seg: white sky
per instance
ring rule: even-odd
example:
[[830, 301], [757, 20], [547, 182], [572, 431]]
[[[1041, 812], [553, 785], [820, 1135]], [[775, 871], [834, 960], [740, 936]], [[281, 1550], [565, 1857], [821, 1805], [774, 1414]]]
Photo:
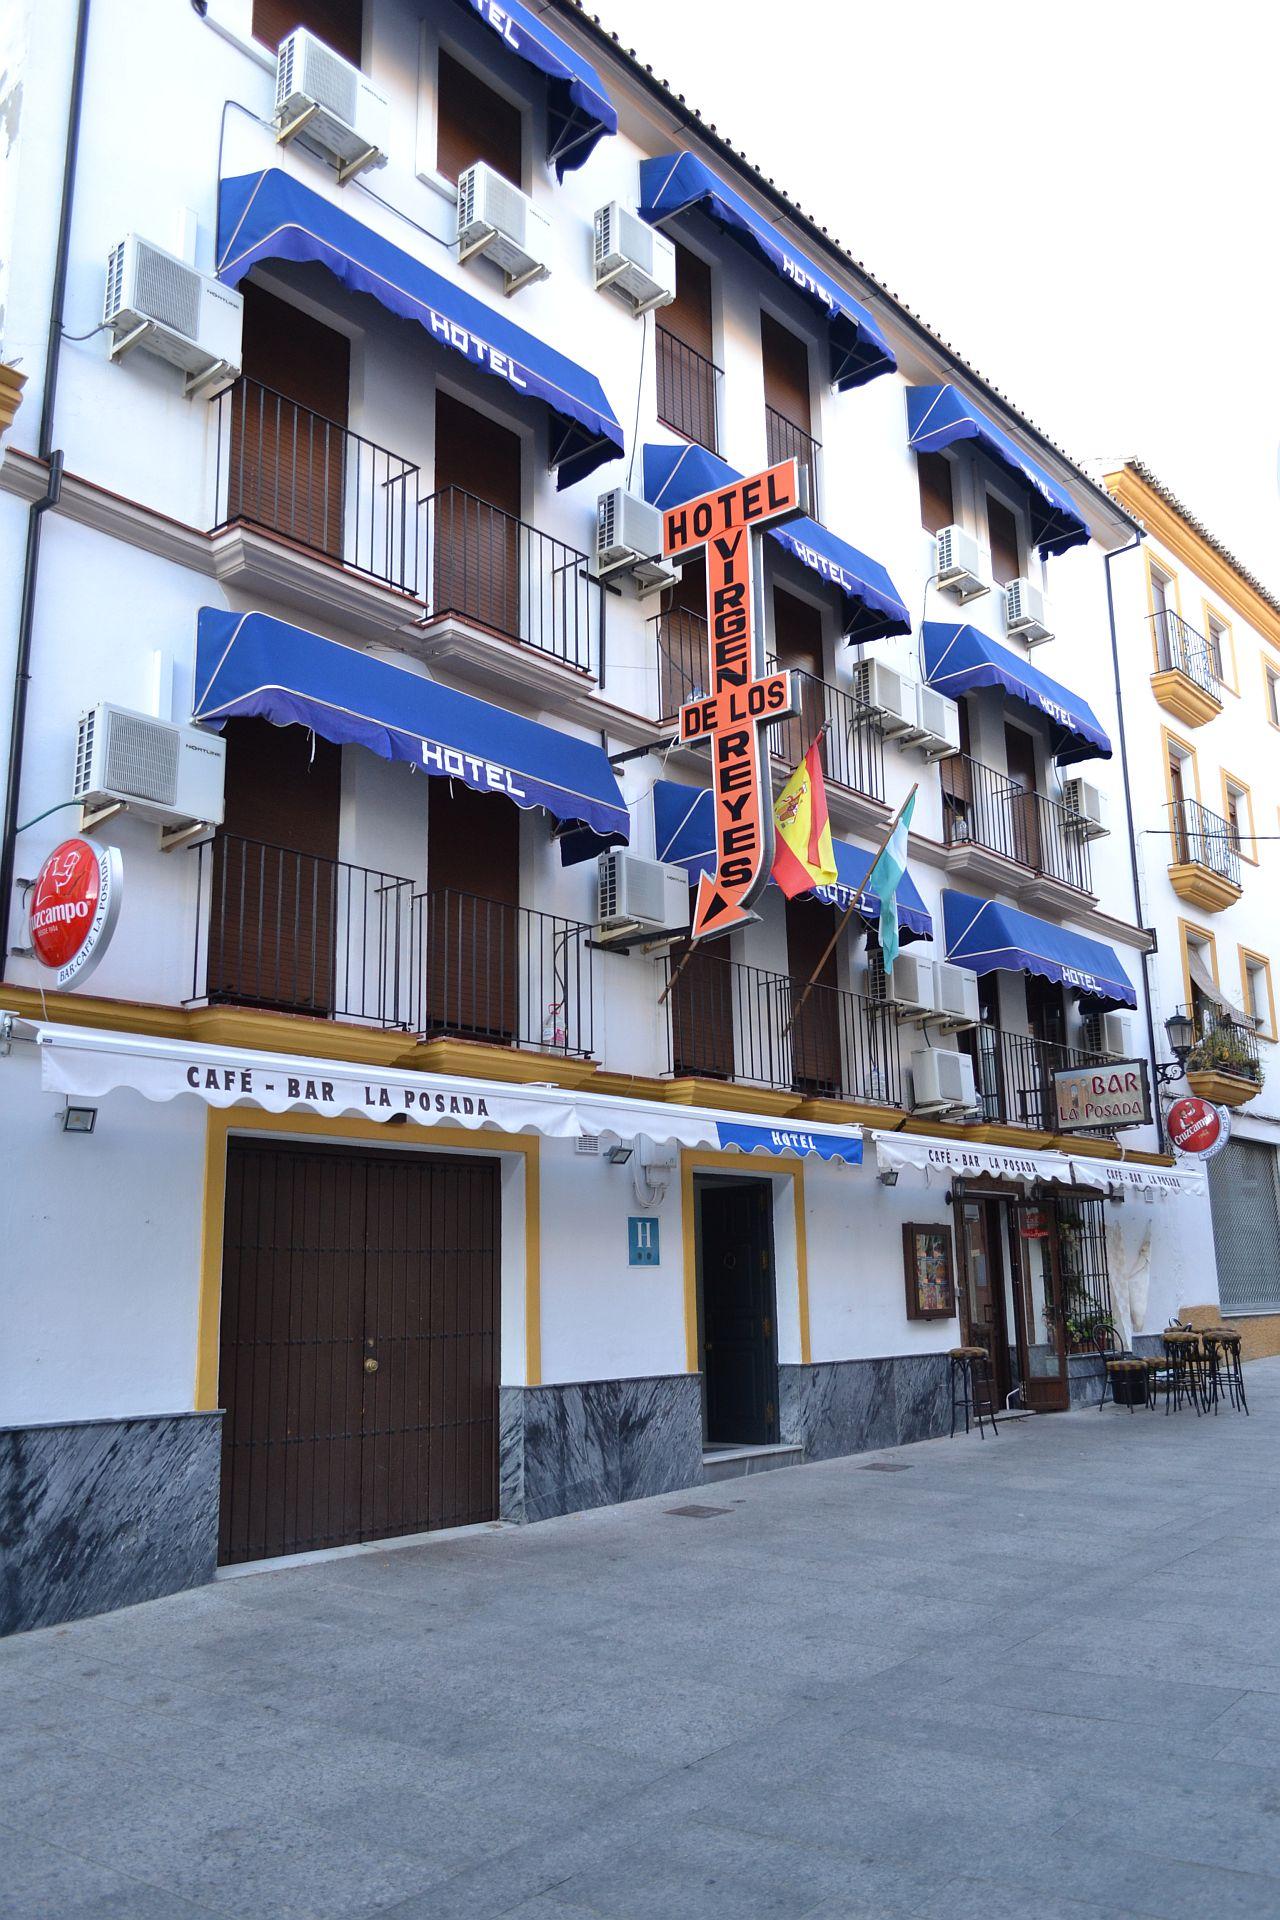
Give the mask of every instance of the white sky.
[[875, 7], [838, 0], [591, 0], [604, 23], [1064, 448], [1082, 461], [1135, 451], [1273, 589], [1280, 592], [1280, 274], [1275, 77], [1280, 65], [1280, 10], [1268, 0], [1218, 0], [1212, 5], [1130, 0], [887, 0]]

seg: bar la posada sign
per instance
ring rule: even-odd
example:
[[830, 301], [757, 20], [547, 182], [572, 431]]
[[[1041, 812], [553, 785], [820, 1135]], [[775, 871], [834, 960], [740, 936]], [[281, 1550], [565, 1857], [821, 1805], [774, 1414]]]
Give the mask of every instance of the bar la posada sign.
[[1057, 1130], [1064, 1133], [1093, 1128], [1121, 1128], [1150, 1124], [1153, 1118], [1147, 1066], [1144, 1060], [1116, 1061], [1099, 1066], [1058, 1070], [1054, 1075]]
[[711, 745], [716, 872], [700, 876], [691, 929], [692, 940], [723, 933], [753, 917], [750, 909], [769, 879], [774, 850], [773, 806], [768, 752], [761, 738], [762, 728], [795, 712], [790, 673], [765, 673], [758, 534], [804, 513], [805, 487], [798, 462], [794, 459], [664, 511], [664, 555], [669, 558], [706, 551], [710, 695], [681, 707], [680, 728], [682, 742]]

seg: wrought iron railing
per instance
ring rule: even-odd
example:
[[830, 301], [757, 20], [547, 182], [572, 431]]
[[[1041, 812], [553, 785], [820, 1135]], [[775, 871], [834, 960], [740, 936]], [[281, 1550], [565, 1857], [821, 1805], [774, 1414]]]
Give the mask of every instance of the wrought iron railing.
[[1157, 662], [1161, 671], [1178, 670], [1198, 686], [1220, 702], [1222, 693], [1221, 662], [1212, 643], [1189, 624], [1180, 614], [1170, 609], [1163, 609], [1149, 616], [1155, 628]]
[[196, 1003], [229, 1003], [407, 1028], [413, 1013], [410, 991], [414, 920], [412, 883], [405, 877], [222, 833], [196, 845], [198, 906], [190, 999]]
[[968, 1031], [961, 1039], [974, 1064], [975, 1086], [983, 1121], [1052, 1132], [1058, 1131], [1054, 1076], [1057, 1071], [1104, 1065], [1105, 1055], [1020, 1034], [983, 1023]]
[[417, 594], [419, 569], [418, 466], [256, 381], [242, 377], [215, 396], [215, 532], [236, 522], [261, 529], [408, 593]]
[[1081, 818], [1059, 801], [1024, 788], [1019, 782], [963, 753], [940, 762], [945, 845], [973, 844], [994, 852], [1083, 893], [1092, 893], [1090, 845]]
[[808, 470], [809, 488], [808, 513], [815, 519], [819, 519], [818, 462], [821, 446], [807, 430], [767, 403], [765, 409], [767, 461], [772, 466], [794, 457]]
[[1190, 1015], [1196, 1037], [1185, 1065], [1185, 1072], [1220, 1072], [1262, 1084], [1263, 1074], [1257, 1031], [1255, 1027], [1223, 1010], [1203, 1002], [1194, 1009], [1178, 1009]]
[[413, 1029], [423, 1037], [453, 1035], [568, 1055], [590, 1056], [594, 1048], [592, 928], [575, 920], [446, 889], [415, 896], [413, 909], [411, 1004]]
[[657, 412], [659, 420], [674, 431], [714, 452], [718, 452], [717, 431], [717, 398], [721, 369], [660, 324], [656, 325]]
[[599, 586], [590, 576], [587, 555], [458, 487], [442, 490], [421, 502], [424, 531], [423, 596], [428, 622], [452, 615], [522, 643], [584, 672], [591, 672], [598, 652]]
[[1197, 799], [1186, 797], [1170, 804], [1173, 863], [1179, 865], [1194, 863], [1205, 867], [1219, 877], [1237, 887], [1241, 886], [1240, 852], [1236, 832], [1229, 821], [1206, 808]]

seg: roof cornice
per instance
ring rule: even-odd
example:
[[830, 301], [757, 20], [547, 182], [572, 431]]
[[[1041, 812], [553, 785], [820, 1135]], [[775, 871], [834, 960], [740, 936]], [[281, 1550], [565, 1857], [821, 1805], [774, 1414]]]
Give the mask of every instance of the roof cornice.
[[1146, 530], [1184, 564], [1193, 569], [1213, 595], [1226, 604], [1273, 645], [1280, 650], [1280, 601], [1240, 565], [1228, 552], [1149, 471], [1132, 461], [1105, 475], [1106, 488], [1145, 526]]

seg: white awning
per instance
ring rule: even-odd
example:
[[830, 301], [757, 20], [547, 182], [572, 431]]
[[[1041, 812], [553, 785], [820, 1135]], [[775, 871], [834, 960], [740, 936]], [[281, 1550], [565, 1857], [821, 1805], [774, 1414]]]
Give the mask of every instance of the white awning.
[[952, 1180], [988, 1176], [1007, 1181], [1031, 1183], [1037, 1181], [1086, 1186], [1104, 1192], [1113, 1187], [1143, 1198], [1199, 1197], [1204, 1193], [1204, 1177], [1199, 1172], [1130, 1162], [956, 1141], [935, 1136], [875, 1131], [870, 1136], [875, 1145], [878, 1171], [920, 1174], [925, 1185], [945, 1185]]
[[1187, 1167], [1171, 1168], [1121, 1161], [1075, 1158], [1072, 1162], [1078, 1184], [1104, 1190], [1118, 1187], [1126, 1193], [1145, 1198], [1201, 1198], [1205, 1191], [1205, 1177], [1201, 1171]]

